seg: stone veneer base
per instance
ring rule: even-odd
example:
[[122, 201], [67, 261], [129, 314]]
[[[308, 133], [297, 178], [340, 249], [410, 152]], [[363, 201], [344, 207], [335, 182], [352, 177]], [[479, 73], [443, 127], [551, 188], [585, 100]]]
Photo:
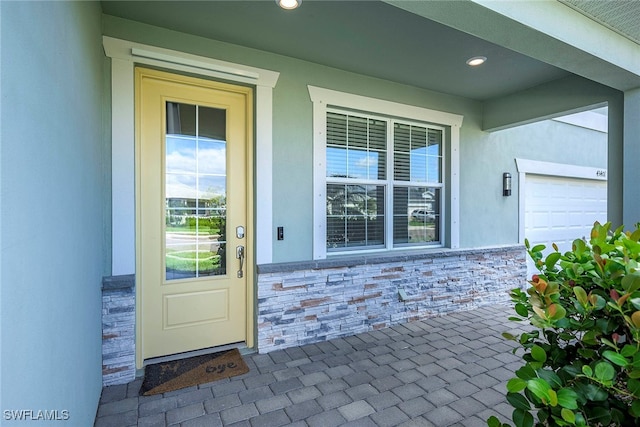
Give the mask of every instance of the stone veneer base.
[[104, 278], [102, 288], [102, 350], [103, 360], [102, 364], [103, 386], [113, 385], [126, 383], [134, 380], [136, 372], [135, 365], [135, 275], [126, 275], [124, 276], [113, 276]]
[[[306, 262], [262, 265], [258, 266], [258, 352], [265, 353], [279, 349], [319, 342], [456, 311], [469, 310], [483, 305], [509, 302], [508, 290], [526, 285], [525, 247], [517, 245], [482, 249], [462, 250], [441, 249], [421, 253], [411, 252], [330, 259]], [[400, 299], [400, 290], [406, 298]]]

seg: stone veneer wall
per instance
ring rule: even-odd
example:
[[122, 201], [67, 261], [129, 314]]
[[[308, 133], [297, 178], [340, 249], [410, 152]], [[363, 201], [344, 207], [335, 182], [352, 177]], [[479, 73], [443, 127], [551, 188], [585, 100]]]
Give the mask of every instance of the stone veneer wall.
[[[508, 290], [526, 285], [525, 248], [519, 245], [506, 247], [466, 250], [446, 250], [417, 254], [400, 254], [352, 257], [347, 259], [332, 259], [310, 262], [258, 265], [258, 352], [265, 353], [278, 349], [318, 342], [455, 311], [468, 310], [484, 305], [509, 301]], [[400, 288], [406, 293], [406, 299], [400, 302], [399, 295]]]
[[106, 277], [103, 279], [102, 294], [102, 348], [103, 360], [102, 364], [103, 380], [103, 386], [127, 383], [134, 380], [136, 372], [135, 365], [135, 276], [131, 275]]

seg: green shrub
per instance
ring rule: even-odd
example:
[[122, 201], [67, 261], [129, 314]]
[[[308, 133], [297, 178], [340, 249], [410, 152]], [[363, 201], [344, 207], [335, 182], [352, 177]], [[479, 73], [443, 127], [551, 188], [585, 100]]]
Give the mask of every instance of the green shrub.
[[[507, 383], [507, 400], [514, 408], [512, 419], [517, 427], [532, 426], [640, 426], [640, 223], [633, 232], [623, 232], [622, 227], [612, 232], [610, 222], [603, 225], [595, 222], [589, 242], [579, 239], [574, 241], [570, 252], [560, 253], [557, 247], [545, 257], [542, 253], [546, 248], [542, 245], [532, 247], [525, 241], [526, 249], [541, 273], [534, 275], [527, 290], [513, 289], [511, 296], [516, 314], [511, 320], [528, 321], [534, 328], [517, 336], [505, 333], [504, 337], [520, 344], [514, 351], [524, 350], [522, 357], [525, 363]], [[487, 422], [490, 427], [508, 426], [492, 416]]]

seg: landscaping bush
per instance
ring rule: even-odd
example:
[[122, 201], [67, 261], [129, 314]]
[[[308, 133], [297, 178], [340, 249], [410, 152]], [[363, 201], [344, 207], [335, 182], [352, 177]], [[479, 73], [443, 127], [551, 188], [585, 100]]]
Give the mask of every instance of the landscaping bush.
[[[640, 232], [640, 223], [634, 231], [624, 232], [622, 227], [612, 232], [610, 222], [603, 225], [595, 222], [588, 242], [582, 239], [574, 240], [571, 251], [560, 253], [556, 245], [546, 257], [541, 253], [546, 249], [544, 245], [531, 246], [525, 241], [525, 247], [541, 273], [532, 277], [528, 290], [513, 289], [511, 296], [516, 314], [511, 320], [528, 321], [534, 328], [517, 336], [505, 333], [504, 337], [520, 344], [513, 352], [524, 350], [522, 357], [525, 363], [507, 383], [507, 400], [514, 408], [512, 419], [516, 426], [640, 426]], [[497, 417], [491, 417], [487, 422], [490, 427], [504, 427]]]

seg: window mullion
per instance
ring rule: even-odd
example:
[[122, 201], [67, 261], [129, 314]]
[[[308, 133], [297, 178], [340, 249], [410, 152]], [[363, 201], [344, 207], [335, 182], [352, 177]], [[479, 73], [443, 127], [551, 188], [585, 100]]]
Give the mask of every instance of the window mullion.
[[393, 133], [394, 120], [387, 120], [386, 144], [387, 154], [387, 170], [385, 190], [385, 211], [387, 212], [385, 224], [385, 246], [388, 250], [393, 248], [393, 222], [394, 218], [393, 203], [393, 188], [394, 166], [394, 156]]

